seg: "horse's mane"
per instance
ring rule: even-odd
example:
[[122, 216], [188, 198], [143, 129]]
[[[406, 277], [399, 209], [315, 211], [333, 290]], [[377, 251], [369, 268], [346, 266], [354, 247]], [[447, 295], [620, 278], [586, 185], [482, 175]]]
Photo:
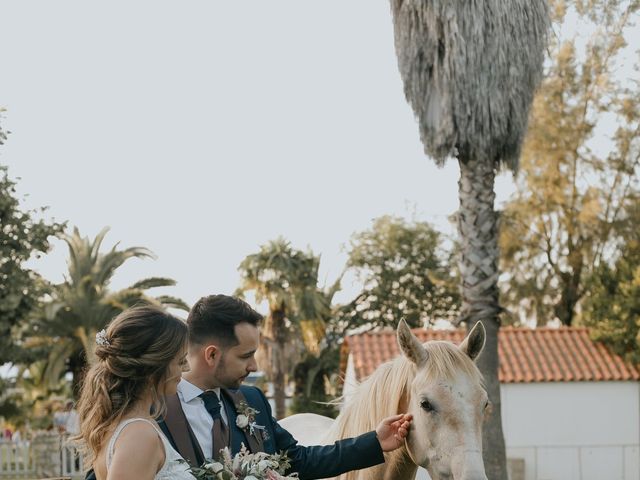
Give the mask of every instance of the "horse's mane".
[[[402, 355], [379, 366], [370, 377], [358, 385], [343, 405], [340, 415], [336, 419], [327, 437], [333, 441], [339, 439], [353, 437], [375, 429], [383, 418], [394, 415], [399, 412], [399, 406], [408, 404], [410, 393], [410, 386], [416, 375], [417, 367]], [[482, 377], [475, 363], [455, 345], [446, 341], [430, 341], [423, 345], [428, 354], [428, 360], [423, 371], [426, 379], [444, 379], [451, 380], [462, 373], [471, 379], [482, 383]], [[397, 456], [405, 454], [405, 447], [385, 455], [389, 464], [389, 456]], [[355, 470], [337, 478], [351, 480], [358, 477]]]

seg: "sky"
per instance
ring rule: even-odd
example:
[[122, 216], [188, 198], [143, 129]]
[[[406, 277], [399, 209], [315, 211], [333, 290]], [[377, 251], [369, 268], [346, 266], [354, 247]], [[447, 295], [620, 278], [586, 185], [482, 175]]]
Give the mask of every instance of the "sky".
[[[440, 169], [422, 152], [416, 120], [405, 100], [396, 62], [389, 5], [386, 0], [260, 1], [113, 1], [108, 2], [0, 0], [0, 42], [2, 46], [0, 88], [3, 128], [12, 132], [0, 152], [0, 164], [7, 165], [27, 208], [49, 206], [46, 216], [78, 227], [83, 235], [93, 237], [105, 226], [112, 228], [103, 245], [145, 246], [158, 255], [156, 260], [130, 260], [114, 278], [113, 288], [121, 288], [149, 275], [175, 278], [177, 286], [155, 292], [177, 295], [192, 305], [202, 295], [233, 292], [239, 285], [238, 263], [268, 241], [283, 235], [295, 247], [321, 254], [321, 283], [332, 283], [344, 268], [346, 257], [345, 246], [354, 232], [368, 229], [376, 216], [394, 214], [431, 222], [438, 228], [452, 233], [447, 217], [456, 211], [458, 170], [455, 161]], [[53, 283], [63, 280], [67, 250], [58, 240], [52, 253], [31, 265]], [[358, 292], [358, 281], [347, 275], [337, 301], [349, 301]], [[510, 173], [497, 180], [498, 205], [514, 190]]]

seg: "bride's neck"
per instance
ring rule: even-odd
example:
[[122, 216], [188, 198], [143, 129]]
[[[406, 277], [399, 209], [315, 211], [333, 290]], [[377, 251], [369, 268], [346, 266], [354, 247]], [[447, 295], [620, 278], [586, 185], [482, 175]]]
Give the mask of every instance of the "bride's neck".
[[134, 403], [124, 416], [126, 418], [141, 417], [145, 418], [152, 417], [150, 413], [152, 405], [152, 398], [150, 394], [140, 399]]

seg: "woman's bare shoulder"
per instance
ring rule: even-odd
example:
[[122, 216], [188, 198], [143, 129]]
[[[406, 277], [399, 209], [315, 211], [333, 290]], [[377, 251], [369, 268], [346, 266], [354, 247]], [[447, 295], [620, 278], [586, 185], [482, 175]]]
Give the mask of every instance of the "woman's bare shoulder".
[[148, 474], [154, 475], [162, 466], [165, 460], [165, 453], [163, 444], [158, 432], [151, 423], [140, 421], [133, 421], [124, 427], [115, 441], [112, 460], [108, 470], [108, 478], [145, 478]]
[[122, 428], [114, 445], [114, 453], [123, 446], [130, 446], [135, 448], [130, 452], [139, 452], [147, 447], [148, 451], [152, 451], [156, 449], [163, 449], [162, 443], [157, 430], [152, 424], [147, 421], [138, 420], [130, 422]]

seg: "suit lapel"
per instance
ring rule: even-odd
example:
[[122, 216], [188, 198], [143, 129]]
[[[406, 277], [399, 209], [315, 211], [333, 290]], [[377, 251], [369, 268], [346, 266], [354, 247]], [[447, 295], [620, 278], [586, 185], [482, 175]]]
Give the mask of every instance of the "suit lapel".
[[[239, 390], [229, 390], [223, 389], [224, 396], [230, 401], [226, 402], [232, 404], [232, 408], [227, 409], [230, 431], [235, 431], [237, 433], [239, 430], [246, 441], [245, 445], [247, 446], [252, 453], [263, 452], [264, 448], [263, 432], [259, 430], [254, 430], [255, 434], [251, 434], [248, 427], [244, 429], [239, 428], [236, 423], [237, 415], [243, 412], [239, 412], [241, 402], [248, 403], [243, 393]], [[233, 453], [237, 453], [240, 448], [240, 443], [237, 444], [237, 451], [235, 445], [232, 443], [237, 435], [232, 435], [230, 445], [233, 445], [234, 451]], [[236, 437], [236, 442], [239, 442]]]
[[166, 403], [167, 411], [164, 418], [165, 423], [176, 445], [178, 451], [189, 464], [193, 466], [199, 466], [200, 462], [199, 459], [204, 459], [205, 457], [195, 436], [189, 425], [181, 405], [178, 395], [177, 394], [166, 397]]

